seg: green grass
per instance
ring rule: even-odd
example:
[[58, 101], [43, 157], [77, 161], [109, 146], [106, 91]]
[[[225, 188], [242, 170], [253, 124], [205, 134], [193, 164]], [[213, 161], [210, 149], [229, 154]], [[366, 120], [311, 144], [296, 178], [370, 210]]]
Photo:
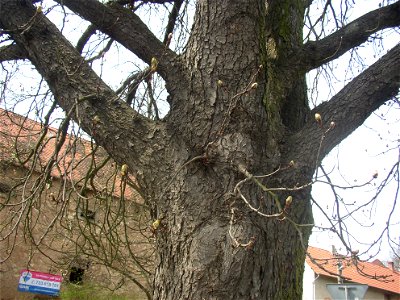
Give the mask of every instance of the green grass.
[[116, 294], [97, 286], [88, 284], [81, 285], [71, 284], [65, 284], [62, 288], [60, 296], [60, 299], [65, 300], [129, 300], [144, 300], [143, 296], [137, 294], [121, 295]]

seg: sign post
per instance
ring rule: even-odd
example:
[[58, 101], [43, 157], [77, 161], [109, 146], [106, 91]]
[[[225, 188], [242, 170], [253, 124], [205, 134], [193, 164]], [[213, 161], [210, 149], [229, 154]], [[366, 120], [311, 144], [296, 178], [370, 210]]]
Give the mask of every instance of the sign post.
[[333, 300], [362, 300], [368, 288], [368, 285], [358, 284], [326, 284], [329, 293], [333, 298]]
[[60, 291], [62, 276], [28, 270], [21, 270], [20, 275], [18, 287], [18, 291], [27, 292], [52, 296], [58, 296]]

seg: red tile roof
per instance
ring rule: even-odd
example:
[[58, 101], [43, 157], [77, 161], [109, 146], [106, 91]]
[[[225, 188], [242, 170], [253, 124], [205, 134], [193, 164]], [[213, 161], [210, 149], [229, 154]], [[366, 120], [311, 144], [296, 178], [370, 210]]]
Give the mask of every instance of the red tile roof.
[[[6, 161], [19, 165], [21, 161], [26, 160], [33, 151], [37, 151], [37, 159], [33, 170], [42, 173], [49, 162], [53, 157], [56, 161], [51, 170], [50, 176], [54, 178], [61, 178], [73, 183], [81, 181], [87, 175], [89, 171], [98, 166], [107, 159], [108, 155], [104, 150], [87, 140], [67, 134], [63, 145], [56, 156], [55, 152], [58, 130], [48, 126], [42, 141], [38, 143], [45, 131], [45, 125], [25, 117], [0, 108], [0, 161]], [[98, 170], [95, 177], [94, 186], [99, 192], [104, 190], [105, 186], [111, 188], [115, 183], [114, 195], [119, 196], [121, 180], [115, 162], [109, 160], [106, 165]], [[135, 192], [127, 186], [125, 193], [125, 197], [132, 197]], [[31, 168], [34, 160], [31, 158], [25, 162], [23, 166], [27, 168]], [[115, 181], [111, 178], [117, 173]]]
[[316, 274], [332, 277], [337, 277], [338, 273], [338, 268], [337, 263], [340, 258], [343, 267], [342, 271], [342, 275], [346, 281], [362, 284], [367, 284], [368, 286], [398, 294], [400, 294], [400, 273], [381, 265], [371, 262], [362, 261], [358, 260], [354, 257], [348, 257], [340, 255], [334, 255], [329, 251], [314, 247], [308, 246], [308, 252], [309, 256], [306, 259], [307, 264], [311, 267]]

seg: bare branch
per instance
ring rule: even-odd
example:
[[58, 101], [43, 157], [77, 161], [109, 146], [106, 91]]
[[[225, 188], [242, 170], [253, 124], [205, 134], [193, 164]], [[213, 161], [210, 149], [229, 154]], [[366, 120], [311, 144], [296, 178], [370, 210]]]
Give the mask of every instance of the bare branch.
[[16, 44], [13, 44], [1, 47], [0, 48], [0, 62], [14, 60], [25, 59], [27, 58], [27, 54], [26, 51], [17, 45]]
[[180, 65], [176, 62], [177, 57], [175, 53], [169, 49], [159, 40], [154, 35], [140, 19], [140, 18], [131, 11], [116, 3], [112, 3], [104, 5], [98, 1], [92, 0], [85, 1], [73, 0], [57, 0], [56, 2], [66, 6], [73, 11], [96, 26], [100, 30], [108, 35], [131, 51], [148, 64], [150, 64], [153, 57], [156, 57], [159, 62], [158, 71], [167, 82], [169, 77], [175, 77], [181, 74]]
[[169, 34], [173, 32], [178, 15], [182, 5], [184, 2], [184, 0], [175, 0], [174, 3], [173, 7], [169, 15], [168, 20], [168, 21], [164, 37], [163, 42], [165, 44], [167, 43], [169, 38]]
[[[124, 102], [119, 100], [118, 96], [103, 82], [53, 24], [42, 14], [37, 14], [34, 6], [22, 4], [18, 1], [6, 1], [2, 6], [0, 14], [1, 26], [8, 30], [12, 30], [11, 37], [29, 53], [29, 59], [47, 82], [59, 105], [66, 111], [73, 111], [72, 118], [101, 145], [111, 154], [118, 154], [114, 157], [118, 163], [128, 163], [133, 170], [141, 167], [140, 156], [149, 145], [149, 140], [143, 138], [151, 125], [150, 121], [137, 113]], [[134, 152], [139, 151], [134, 156], [134, 161], [125, 161], [124, 155], [117, 149], [127, 144], [131, 145], [129, 151]], [[27, 22], [31, 22], [28, 29], [24, 26]], [[18, 11], [18, 17], [13, 12]], [[130, 138], [120, 138], [124, 136]]]
[[96, 27], [92, 24], [88, 26], [88, 27], [82, 35], [77, 44], [76, 47], [79, 53], [82, 53], [84, 47], [89, 40], [92, 35], [95, 34], [96, 30]]
[[365, 42], [373, 34], [383, 29], [391, 27], [395, 27], [400, 25], [400, 0], [395, 3], [373, 11], [366, 14], [345, 26], [339, 30], [323, 39], [318, 41], [311, 41], [305, 44], [300, 55], [304, 58], [300, 59], [297, 54], [293, 56], [296, 60], [302, 62], [302, 66], [307, 72], [339, 57], [349, 50]]
[[[322, 160], [324, 156], [365, 121], [366, 118], [382, 104], [393, 97], [397, 94], [400, 86], [400, 74], [398, 70], [400, 69], [400, 44], [398, 44], [379, 60], [358, 76], [329, 101], [325, 102], [318, 106], [312, 111], [312, 115], [319, 113], [322, 117], [322, 125], [333, 126], [329, 123], [334, 121], [334, 128], [326, 137], [321, 147], [319, 160]], [[310, 118], [309, 122], [299, 131], [289, 138], [285, 146], [291, 148], [291, 153], [308, 153], [310, 157], [293, 157], [293, 154], [290, 158], [304, 163], [306, 165], [311, 163], [317, 154], [316, 142], [324, 129], [317, 125], [314, 119]], [[298, 151], [293, 151], [294, 148], [298, 148]], [[289, 153], [287, 148], [285, 152]]]
[[92, 62], [97, 59], [104, 57], [105, 54], [110, 50], [112, 45], [114, 42], [114, 40], [110, 39], [107, 43], [105, 47], [99, 51], [99, 53], [93, 57], [92, 57], [86, 61], [91, 62]]
[[116, 94], [121, 94], [126, 88], [127, 90], [126, 101], [129, 106], [131, 106], [136, 94], [139, 84], [151, 75], [151, 69], [147, 68], [143, 70], [133, 74], [126, 79], [123, 83], [121, 87], [116, 90]]

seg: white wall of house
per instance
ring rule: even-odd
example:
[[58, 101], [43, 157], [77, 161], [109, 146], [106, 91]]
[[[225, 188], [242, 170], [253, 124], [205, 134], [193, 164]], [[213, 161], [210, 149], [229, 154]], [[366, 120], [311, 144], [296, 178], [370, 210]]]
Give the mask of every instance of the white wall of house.
[[313, 300], [314, 298], [314, 287], [315, 273], [307, 263], [305, 263], [305, 267], [303, 277], [303, 300]]

